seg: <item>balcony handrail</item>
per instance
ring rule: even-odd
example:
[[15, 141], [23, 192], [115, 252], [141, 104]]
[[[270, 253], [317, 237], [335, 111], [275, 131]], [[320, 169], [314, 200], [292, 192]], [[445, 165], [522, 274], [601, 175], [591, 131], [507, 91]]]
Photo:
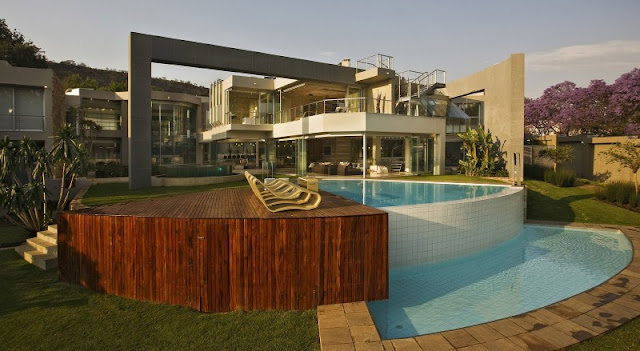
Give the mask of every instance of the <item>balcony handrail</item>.
[[356, 67], [359, 71], [366, 70], [372, 68], [378, 68], [393, 69], [393, 57], [388, 55], [380, 54], [379, 53], [364, 58], [357, 61]]
[[393, 114], [392, 100], [384, 99], [359, 97], [357, 98], [343, 98], [327, 99], [321, 100], [307, 104], [294, 107], [284, 111], [277, 115], [275, 123], [284, 123], [315, 115], [324, 114], [355, 112], [368, 112], [388, 114]]

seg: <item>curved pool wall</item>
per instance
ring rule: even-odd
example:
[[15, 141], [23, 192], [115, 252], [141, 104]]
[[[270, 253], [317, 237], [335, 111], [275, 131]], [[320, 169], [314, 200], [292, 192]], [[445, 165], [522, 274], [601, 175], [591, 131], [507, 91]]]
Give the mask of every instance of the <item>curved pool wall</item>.
[[[323, 179], [320, 184], [320, 188], [383, 210], [389, 213], [389, 268], [394, 269], [458, 257], [486, 249], [511, 239], [518, 235], [523, 229], [525, 201], [524, 188], [500, 185], [421, 182], [409, 181], [365, 180], [372, 186], [360, 188], [350, 185], [363, 180], [331, 179]], [[385, 188], [393, 194], [384, 194], [374, 183], [399, 183], [405, 185], [401, 187], [389, 186]], [[458, 193], [458, 200], [449, 200], [447, 192]], [[382, 206], [378, 204], [396, 202], [400, 205]], [[417, 189], [417, 185], [424, 185], [425, 189]], [[460, 199], [460, 193], [464, 193], [466, 198]], [[424, 195], [422, 190], [430, 192], [428, 196]], [[456, 188], [465, 189], [458, 192]]]
[[515, 237], [522, 231], [524, 220], [524, 188], [505, 187], [503, 191], [492, 195], [476, 198], [437, 203], [401, 206], [393, 206], [379, 208], [389, 213], [389, 265], [390, 269], [416, 265], [458, 257], [486, 249], [492, 247]]

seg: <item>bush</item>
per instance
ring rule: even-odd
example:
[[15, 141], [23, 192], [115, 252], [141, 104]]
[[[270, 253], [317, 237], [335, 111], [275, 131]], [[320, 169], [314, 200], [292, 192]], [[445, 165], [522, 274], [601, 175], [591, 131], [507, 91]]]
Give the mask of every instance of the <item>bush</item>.
[[[629, 204], [634, 207], [637, 206], [638, 200], [633, 183], [627, 182], [616, 181], [605, 184], [603, 190], [605, 199], [610, 202], [615, 202], [619, 204]], [[633, 193], [633, 199], [630, 197]]]
[[628, 198], [629, 206], [636, 208], [634, 207], [638, 207], [638, 196], [635, 191], [635, 188], [629, 195], [629, 200]]
[[536, 164], [530, 165], [525, 164], [524, 167], [524, 176], [530, 178], [542, 181], [545, 181], [544, 176], [545, 172], [551, 168], [544, 167]]
[[120, 164], [121, 163], [111, 161], [107, 163], [101, 162], [97, 162], [95, 165], [95, 172], [97, 178], [124, 177], [128, 176], [128, 166]]
[[562, 187], [571, 187], [575, 185], [577, 178], [576, 173], [572, 171], [559, 169], [556, 173], [552, 169], [547, 169], [544, 173], [544, 181], [557, 186]]

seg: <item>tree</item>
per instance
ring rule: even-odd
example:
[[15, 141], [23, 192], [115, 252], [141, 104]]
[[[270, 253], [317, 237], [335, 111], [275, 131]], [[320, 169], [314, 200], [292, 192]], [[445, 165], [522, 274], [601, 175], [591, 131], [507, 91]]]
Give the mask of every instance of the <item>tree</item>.
[[623, 167], [628, 168], [631, 170], [634, 176], [635, 193], [638, 194], [638, 171], [640, 168], [640, 151], [635, 143], [629, 140], [624, 143], [615, 144], [611, 149], [601, 152], [606, 158], [608, 163], [617, 163]]
[[61, 180], [59, 197], [56, 209], [60, 211], [64, 210], [68, 201], [72, 185], [77, 177], [86, 175], [88, 168], [88, 159], [86, 150], [84, 146], [78, 139], [72, 126], [67, 124], [58, 131], [55, 137], [54, 145], [51, 154], [52, 161], [61, 167]]
[[46, 150], [38, 148], [33, 141], [26, 137], [17, 142], [12, 141], [7, 137], [0, 142], [0, 182], [0, 211], [4, 217], [12, 223], [33, 232], [39, 231], [43, 229], [48, 220], [45, 186], [44, 182], [46, 175], [50, 173], [50, 159]]
[[570, 146], [558, 146], [555, 148], [551, 148], [540, 150], [539, 156], [543, 158], [550, 159], [554, 164], [553, 169], [555, 173], [557, 170], [557, 166], [565, 162], [570, 161], [573, 157], [573, 148]]
[[11, 31], [4, 19], [0, 19], [0, 60], [4, 60], [8, 62], [13, 66], [37, 68], [47, 68], [47, 62], [43, 51], [38, 47], [34, 45], [32, 41], [25, 39], [24, 35], [15, 30]]
[[636, 68], [631, 71], [620, 76], [612, 85], [612, 90], [611, 103], [613, 112], [621, 117], [622, 120], [626, 122], [627, 126], [625, 133], [630, 134], [637, 134], [640, 130], [640, 69]]
[[463, 143], [461, 149], [465, 154], [465, 158], [459, 161], [460, 168], [467, 176], [490, 176], [503, 169], [504, 164], [503, 159], [503, 153], [498, 141], [493, 141], [493, 137], [490, 131], [486, 131], [480, 126], [476, 129], [469, 129], [464, 133], [459, 133], [458, 136], [462, 139]]

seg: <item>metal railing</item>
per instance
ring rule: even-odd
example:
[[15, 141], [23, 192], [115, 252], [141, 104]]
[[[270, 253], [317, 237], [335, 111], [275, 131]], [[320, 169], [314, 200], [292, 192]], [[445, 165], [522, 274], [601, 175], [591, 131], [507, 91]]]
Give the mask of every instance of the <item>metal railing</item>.
[[45, 116], [15, 115], [0, 115], [0, 130], [7, 131], [44, 131], [45, 121]]
[[394, 108], [391, 100], [385, 99], [347, 98], [339, 99], [327, 99], [288, 109], [276, 114], [276, 123], [284, 123], [298, 120], [302, 118], [321, 114], [340, 113], [369, 112], [373, 113], [394, 114]]
[[446, 84], [446, 71], [437, 69], [427, 74], [426, 72], [415, 80], [419, 84], [427, 88], [428, 88], [436, 84]]
[[358, 60], [356, 66], [358, 70], [367, 70], [373, 68], [378, 68], [393, 69], [393, 57], [388, 55], [380, 54], [377, 54]]
[[251, 113], [250, 117], [245, 114], [235, 112], [227, 112], [225, 116], [226, 124], [233, 124], [254, 125], [273, 124], [273, 114], [269, 113]]

